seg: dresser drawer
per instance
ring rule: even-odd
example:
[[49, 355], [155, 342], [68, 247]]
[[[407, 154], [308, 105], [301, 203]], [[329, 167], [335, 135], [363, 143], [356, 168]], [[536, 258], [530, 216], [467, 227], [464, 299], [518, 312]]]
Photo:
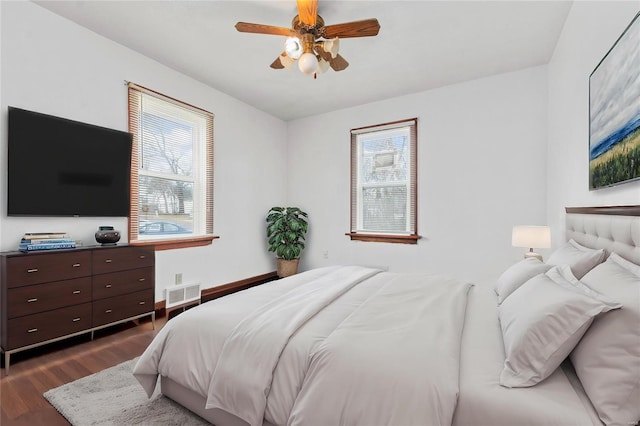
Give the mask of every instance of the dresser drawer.
[[8, 304], [7, 302], [8, 318], [13, 318], [51, 310], [73, 305], [91, 302], [91, 277], [84, 277], [75, 279], [20, 287], [8, 289], [7, 294]]
[[7, 347], [3, 349], [9, 350], [41, 342], [66, 335], [82, 331], [91, 327], [91, 314], [92, 308], [91, 303], [78, 305], [12, 319], [8, 321], [7, 340]]
[[148, 289], [153, 289], [154, 283], [155, 267], [148, 267], [104, 274], [93, 276], [93, 300], [102, 299]]
[[10, 257], [6, 259], [6, 274], [7, 287], [11, 288], [47, 282], [90, 276], [92, 272], [91, 267], [91, 251], [70, 251], [59, 253], [41, 253]]
[[154, 311], [154, 290], [151, 289], [100, 300], [93, 302], [93, 326], [95, 327], [149, 312]]
[[154, 266], [155, 262], [154, 258], [155, 254], [154, 248], [150, 247], [125, 247], [117, 248], [104, 248], [93, 250], [93, 274], [100, 274], [137, 268]]

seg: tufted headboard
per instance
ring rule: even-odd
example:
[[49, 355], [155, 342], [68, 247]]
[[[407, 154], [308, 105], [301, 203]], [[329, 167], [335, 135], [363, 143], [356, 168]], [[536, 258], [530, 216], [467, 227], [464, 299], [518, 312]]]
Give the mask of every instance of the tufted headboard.
[[640, 264], [640, 206], [623, 206], [619, 207], [566, 207], [566, 240], [572, 239], [587, 247], [598, 249], [605, 249], [608, 254], [615, 252], [622, 257], [636, 264]]

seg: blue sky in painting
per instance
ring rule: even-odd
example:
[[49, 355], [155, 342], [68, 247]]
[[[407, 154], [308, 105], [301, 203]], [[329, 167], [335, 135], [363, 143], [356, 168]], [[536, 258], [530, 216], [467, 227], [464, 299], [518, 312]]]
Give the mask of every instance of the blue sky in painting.
[[590, 82], [590, 150], [612, 134], [624, 127], [640, 110], [640, 18], [637, 18], [633, 24], [625, 33], [592, 74]]

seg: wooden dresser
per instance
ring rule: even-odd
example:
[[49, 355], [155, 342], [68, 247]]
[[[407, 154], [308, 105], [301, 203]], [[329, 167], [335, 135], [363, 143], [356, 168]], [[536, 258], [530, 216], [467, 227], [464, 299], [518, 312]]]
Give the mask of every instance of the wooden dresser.
[[9, 374], [10, 354], [91, 331], [91, 339], [95, 330], [119, 323], [150, 315], [155, 330], [154, 298], [155, 294], [155, 252], [153, 247], [139, 247], [119, 245], [104, 247], [98, 246], [67, 250], [45, 251], [29, 253], [13, 252], [0, 253], [0, 344], [5, 356], [5, 372]]

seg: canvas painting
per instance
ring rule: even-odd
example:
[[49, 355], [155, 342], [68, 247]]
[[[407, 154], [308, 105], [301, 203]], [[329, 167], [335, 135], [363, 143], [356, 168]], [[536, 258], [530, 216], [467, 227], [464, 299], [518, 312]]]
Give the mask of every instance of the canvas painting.
[[590, 130], [589, 153], [589, 171], [590, 189], [596, 189], [640, 179], [640, 24], [639, 13], [594, 70], [590, 77]]

